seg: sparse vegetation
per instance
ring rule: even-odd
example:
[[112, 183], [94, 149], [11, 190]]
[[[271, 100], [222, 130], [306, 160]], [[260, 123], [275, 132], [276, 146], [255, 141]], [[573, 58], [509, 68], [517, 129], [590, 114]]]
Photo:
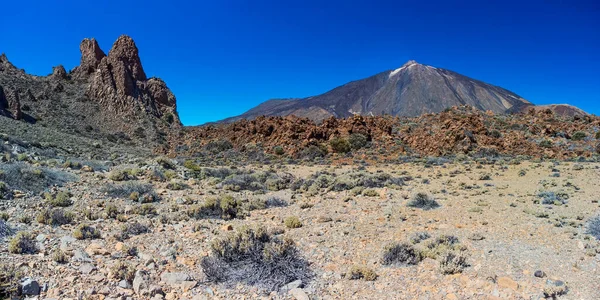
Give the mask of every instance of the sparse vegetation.
[[440, 206], [435, 199], [433, 199], [428, 195], [424, 193], [417, 193], [407, 204], [407, 206], [415, 208], [419, 208], [425, 210], [429, 210], [437, 208]]
[[58, 226], [72, 223], [75, 217], [73, 213], [59, 208], [53, 209], [46, 209], [41, 212], [37, 215], [36, 220], [38, 223], [47, 225]]
[[600, 240], [600, 215], [593, 217], [588, 221], [586, 231], [587, 234], [591, 235], [597, 239]]
[[25, 232], [18, 232], [10, 241], [8, 245], [8, 252], [16, 254], [34, 254], [38, 251], [32, 234]]
[[89, 226], [85, 224], [79, 224], [73, 233], [73, 237], [80, 240], [87, 239], [97, 239], [101, 237], [100, 231], [93, 227]]
[[572, 140], [577, 141], [581, 141], [587, 138], [587, 133], [580, 131], [576, 132], [572, 135]]
[[333, 152], [340, 153], [347, 153], [351, 151], [351, 146], [347, 139], [341, 138], [342, 137], [337, 137], [330, 140], [330, 145], [333, 151]]
[[421, 260], [421, 254], [415, 248], [412, 244], [406, 243], [390, 244], [385, 248], [382, 260], [382, 265], [413, 265], [418, 264]]
[[302, 227], [302, 223], [298, 217], [294, 216], [290, 216], [285, 219], [284, 223], [286, 227], [291, 229], [298, 228]]
[[306, 282], [312, 277], [307, 263], [301, 256], [293, 241], [289, 239], [280, 240], [267, 234], [266, 230], [260, 227], [255, 229], [248, 227], [241, 227], [235, 232], [230, 234], [225, 237], [214, 240], [211, 245], [212, 255], [203, 259], [200, 266], [209, 280], [217, 282], [226, 282], [235, 283], [240, 282], [250, 285], [254, 285], [267, 290], [276, 290], [285, 284], [297, 280]]
[[377, 279], [378, 275], [371, 269], [364, 266], [352, 266], [346, 275], [346, 279], [347, 278], [351, 280], [355, 280], [362, 279], [366, 281], [373, 281]]
[[131, 265], [121, 261], [119, 261], [110, 268], [110, 277], [117, 280], [125, 280], [129, 282], [132, 282], [134, 278], [136, 269]]

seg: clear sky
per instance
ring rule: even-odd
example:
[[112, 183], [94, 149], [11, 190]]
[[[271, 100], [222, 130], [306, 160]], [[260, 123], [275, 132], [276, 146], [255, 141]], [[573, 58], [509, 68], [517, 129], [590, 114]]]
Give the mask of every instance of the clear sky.
[[195, 125], [239, 114], [267, 99], [311, 96], [322, 93], [347, 82], [399, 67], [411, 58], [424, 64], [449, 69], [506, 88], [537, 104], [568, 103], [600, 116], [600, 0], [498, 1], [429, 1], [423, 0], [401, 1], [306, 0], [294, 1], [277, 0], [151, 1], [11, 0], [3, 1], [0, 22], [0, 48], [16, 66], [36, 75], [49, 75], [52, 66], [62, 64], [69, 70], [79, 64], [79, 42], [86, 37], [95, 37], [106, 53], [119, 35], [128, 34], [136, 40], [146, 74], [163, 78], [177, 96], [179, 113], [185, 125]]

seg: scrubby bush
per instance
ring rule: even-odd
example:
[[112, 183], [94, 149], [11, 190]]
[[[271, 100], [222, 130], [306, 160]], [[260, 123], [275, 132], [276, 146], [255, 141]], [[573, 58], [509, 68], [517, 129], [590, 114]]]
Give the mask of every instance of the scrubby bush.
[[186, 160], [184, 163], [184, 167], [190, 170], [195, 172], [199, 172], [201, 171], [201, 167], [198, 165], [192, 160]]
[[386, 246], [381, 263], [384, 265], [414, 265], [419, 263], [422, 258], [419, 252], [415, 248], [414, 246], [408, 243], [399, 243]]
[[18, 269], [11, 264], [7, 263], [0, 263], [0, 299], [19, 299], [20, 286], [19, 281], [24, 276], [22, 271]]
[[346, 278], [352, 280], [364, 279], [366, 281], [373, 281], [377, 279], [378, 275], [371, 269], [364, 266], [352, 266], [348, 272], [346, 274]]
[[348, 141], [350, 145], [351, 149], [356, 150], [360, 149], [366, 146], [368, 141], [368, 137], [364, 135], [359, 133], [353, 133], [348, 137]]
[[277, 146], [273, 147], [273, 152], [277, 155], [283, 155], [285, 152], [284, 148], [281, 146]]
[[125, 199], [130, 198], [133, 193], [137, 193], [138, 196], [137, 199], [130, 199], [135, 201], [144, 202], [145, 201], [138, 201], [141, 199], [158, 199], [158, 197], [155, 193], [151, 184], [149, 184], [138, 182], [127, 182], [120, 184], [109, 184], [103, 187], [101, 191], [108, 194], [108, 196]]
[[307, 283], [312, 276], [308, 264], [301, 256], [293, 241], [289, 239], [281, 240], [268, 234], [265, 229], [260, 227], [255, 229], [244, 226], [225, 237], [218, 238], [212, 242], [211, 247], [212, 255], [201, 260], [201, 267], [206, 275], [208, 280], [216, 282], [226, 282], [234, 284], [240, 282], [269, 290], [276, 290], [285, 284], [297, 280]]
[[28, 191], [35, 193], [39, 193], [52, 186], [61, 186], [66, 183], [77, 179], [76, 175], [43, 167], [37, 168], [32, 167], [26, 163], [18, 162], [19, 163], [0, 164], [0, 181], [4, 182], [13, 189]]
[[429, 210], [434, 209], [440, 206], [435, 199], [432, 198], [428, 195], [424, 193], [417, 193], [412, 199], [412, 200], [407, 203], [407, 206], [415, 208], [419, 208], [425, 210]]
[[345, 139], [340, 137], [337, 137], [330, 140], [330, 145], [333, 151], [337, 153], [347, 153], [351, 151], [351, 146], [349, 142]]
[[599, 215], [590, 219], [587, 224], [586, 233], [591, 235], [597, 239], [600, 240], [600, 215]]
[[101, 237], [100, 231], [93, 227], [89, 226], [85, 224], [81, 224], [74, 230], [73, 235], [73, 237], [80, 240], [87, 239], [97, 239]]
[[104, 210], [107, 218], [111, 219], [115, 219], [120, 213], [120, 212], [117, 206], [113, 204], [107, 204]]
[[[549, 205], [553, 204], [556, 205], [561, 205], [566, 204], [568, 199], [569, 199], [569, 195], [567, 193], [561, 192], [555, 193], [557, 192], [547, 191], [543, 191], [538, 193], [537, 197], [542, 199], [541, 202], [542, 204]], [[539, 200], [538, 200], [534, 202], [539, 202]]]
[[147, 215], [155, 215], [157, 214], [157, 210], [156, 207], [150, 204], [142, 204], [142, 205], [135, 208], [134, 211], [135, 214], [146, 216]]
[[213, 154], [217, 154], [228, 150], [233, 148], [233, 146], [231, 142], [227, 140], [216, 140], [208, 143], [204, 146], [204, 149], [209, 152]]
[[167, 158], [161, 157], [162, 158], [158, 158], [156, 161], [159, 165], [165, 169], [167, 169], [171, 170], [175, 169], [175, 165], [171, 160]]
[[50, 206], [57, 207], [67, 207], [72, 205], [74, 203], [69, 199], [72, 195], [68, 192], [60, 191], [62, 192], [58, 192], [55, 196], [49, 193], [45, 193], [45, 197], [47, 202]]
[[443, 253], [439, 258], [440, 268], [442, 274], [453, 274], [462, 273], [463, 269], [469, 266], [467, 262], [467, 257], [461, 252], [456, 252], [451, 251]]
[[417, 232], [413, 234], [412, 234], [410, 238], [410, 242], [414, 244], [417, 244], [421, 242], [430, 238], [431, 237], [429, 233], [425, 232]]
[[121, 241], [128, 239], [132, 236], [134, 236], [150, 232], [150, 229], [145, 225], [138, 222], [134, 222], [132, 223], [128, 223], [121, 226], [121, 229], [119, 234], [117, 235], [117, 239]]
[[33, 237], [30, 233], [24, 232], [18, 232], [10, 241], [8, 245], [8, 252], [16, 254], [34, 254], [38, 251]]
[[375, 197], [379, 196], [379, 193], [374, 189], [367, 189], [362, 192], [363, 197], [364, 196], [371, 197]]
[[73, 223], [74, 217], [74, 213], [58, 208], [54, 209], [46, 209], [39, 213], [36, 218], [37, 222], [41, 224], [56, 226], [64, 225]]
[[55, 250], [52, 255], [52, 260], [58, 263], [63, 264], [67, 263], [69, 261], [70, 257], [71, 256], [67, 253], [59, 249]]
[[135, 179], [135, 176], [133, 176], [132, 172], [127, 171], [129, 170], [113, 170], [109, 175], [109, 179], [115, 181], [124, 181], [131, 180]]
[[187, 187], [183, 184], [179, 182], [175, 181], [172, 181], [168, 183], [166, 187], [171, 190], [182, 190], [186, 188]]
[[572, 135], [572, 140], [575, 141], [579, 141], [584, 140], [587, 136], [588, 135], [584, 132], [580, 131], [576, 132]]
[[544, 140], [539, 143], [540, 147], [547, 148], [552, 148], [553, 146], [553, 145], [552, 141], [548, 140]]
[[284, 221], [284, 223], [286, 227], [291, 229], [298, 228], [302, 227], [302, 223], [298, 217], [296, 216], [289, 216], [291, 217], [287, 217]]
[[327, 153], [327, 149], [324, 147], [319, 147], [315, 145], [311, 145], [301, 151], [298, 156], [303, 159], [314, 160], [315, 158], [319, 158], [323, 157], [328, 154]]
[[0, 220], [0, 239], [1, 239], [12, 234], [13, 231], [12, 230], [5, 220], [1, 219]]
[[134, 278], [136, 269], [131, 265], [123, 262], [122, 261], [118, 261], [117, 263], [113, 265], [110, 269], [110, 277], [120, 281], [121, 280], [125, 280], [129, 282], [132, 282]]

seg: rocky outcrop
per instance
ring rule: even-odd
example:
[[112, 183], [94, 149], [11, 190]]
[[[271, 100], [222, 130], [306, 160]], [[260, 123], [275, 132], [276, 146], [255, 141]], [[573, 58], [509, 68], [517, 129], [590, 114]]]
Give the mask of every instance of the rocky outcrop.
[[[519, 115], [503, 114], [495, 114], [491, 111], [483, 112], [471, 106], [459, 106], [434, 114], [425, 114], [419, 117], [363, 116], [356, 115], [345, 119], [329, 117], [319, 124], [307, 118], [300, 118], [295, 116], [277, 117], [258, 117], [253, 120], [242, 120], [225, 124], [215, 124], [188, 128], [184, 139], [172, 144], [176, 146], [172, 151], [181, 154], [178, 149], [186, 149], [185, 155], [194, 156], [204, 148], [197, 146], [217, 141], [229, 141], [234, 147], [242, 152], [246, 151], [247, 145], [261, 145], [266, 152], [281, 148], [286, 155], [300, 158], [308, 147], [315, 146], [328, 148], [333, 138], [347, 138], [358, 132], [374, 144], [366, 150], [353, 153], [356, 157], [376, 156], [396, 160], [402, 155], [435, 156], [471, 155], [478, 157], [494, 157], [502, 155], [522, 155], [534, 157], [559, 158], [589, 157], [594, 154], [597, 141], [595, 137], [600, 123], [600, 118], [592, 116], [575, 117], [564, 117], [548, 111], [531, 110], [531, 113]], [[583, 135], [587, 137], [583, 139], [571, 139], [575, 135]]]
[[98, 44], [96, 40], [92, 38], [93, 39], [85, 39], [81, 42], [80, 47], [81, 56], [80, 65], [72, 71], [74, 77], [80, 79], [86, 79], [89, 75], [94, 73], [101, 61], [106, 55], [101, 49]]
[[67, 79], [68, 77], [67, 73], [64, 67], [65, 66], [59, 65], [54, 67], [53, 66], [53, 71], [51, 75], [53, 78], [58, 80], [63, 79]]
[[60, 65], [56, 66], [48, 76], [36, 76], [28, 74], [12, 65], [4, 55], [0, 55], [0, 85], [3, 89], [0, 115], [20, 119], [30, 123], [38, 123], [42, 126], [113, 142], [139, 143], [164, 147], [169, 134], [177, 134], [182, 127], [176, 109], [176, 99], [165, 83], [160, 78], [148, 78], [143, 68], [137, 47], [130, 37], [122, 35], [114, 44], [106, 56], [95, 39], [84, 39], [80, 45], [81, 56], [80, 65], [68, 72]]
[[18, 91], [11, 89], [5, 89], [0, 86], [0, 114], [8, 117], [12, 117], [13, 119], [18, 120], [22, 119], [23, 115], [21, 109], [21, 105]]
[[[174, 113], [176, 108], [175, 98], [164, 82], [157, 78], [147, 79], [140, 60], [137, 47], [130, 37], [122, 35], [113, 45], [108, 55], [102, 58], [90, 80], [90, 84], [87, 93], [89, 98], [100, 103], [111, 112], [117, 114], [129, 114], [138, 107], [157, 117], [162, 117], [167, 114], [171, 114], [175, 117]], [[174, 122], [179, 123], [177, 118]]]

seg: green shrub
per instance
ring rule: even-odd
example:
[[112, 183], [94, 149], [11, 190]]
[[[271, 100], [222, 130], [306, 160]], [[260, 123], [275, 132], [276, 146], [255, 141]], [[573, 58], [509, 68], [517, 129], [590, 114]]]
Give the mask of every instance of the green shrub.
[[584, 140], [587, 136], [588, 135], [584, 132], [580, 131], [573, 133], [572, 140], [575, 141], [579, 141]]
[[110, 277], [120, 281], [121, 280], [125, 280], [129, 282], [132, 282], [134, 278], [136, 269], [131, 265], [123, 262], [122, 261], [118, 261], [117, 263], [113, 265], [110, 269]]
[[287, 217], [284, 221], [284, 223], [286, 227], [291, 229], [298, 228], [302, 227], [302, 223], [298, 217], [294, 216], [289, 216], [291, 217]]
[[62, 191], [57, 193], [57, 194], [53, 196], [53, 195], [49, 193], [45, 193], [45, 197], [47, 202], [50, 206], [57, 207], [67, 207], [72, 205], [74, 203], [69, 199], [72, 195], [68, 192], [67, 192]]
[[348, 138], [348, 142], [351, 148], [351, 149], [356, 150], [360, 149], [366, 146], [368, 141], [368, 137], [364, 135], [359, 133], [352, 133]]
[[345, 139], [340, 137], [337, 137], [330, 140], [330, 147], [331, 145], [333, 151], [337, 153], [347, 153], [351, 151], [351, 147], [349, 142]]
[[352, 266], [348, 272], [346, 273], [346, 277], [351, 280], [364, 279], [362, 280], [369, 281], [373, 281], [377, 279], [378, 275], [371, 269], [364, 266]]
[[85, 224], [81, 224], [74, 230], [73, 235], [73, 237], [80, 240], [87, 239], [99, 239], [101, 236], [100, 231], [93, 227], [89, 226]]
[[6, 212], [1, 212], [0, 215], [0, 220], [7, 221], [8, 221], [8, 220], [10, 217], [10, 215]]
[[64, 225], [73, 223], [74, 217], [74, 213], [58, 208], [55, 209], [46, 209], [39, 213], [36, 218], [37, 222], [41, 224], [56, 226]]
[[201, 167], [198, 165], [192, 160], [186, 160], [184, 163], [184, 167], [192, 171], [199, 172], [201, 171]]
[[156, 207], [150, 204], [143, 204], [140, 206], [136, 208], [138, 209], [135, 209], [135, 213], [139, 215], [155, 215], [157, 214], [157, 210]]
[[175, 169], [175, 164], [170, 160], [166, 158], [160, 157], [162, 158], [158, 158], [156, 161], [159, 165], [165, 169], [167, 169], [171, 170]]
[[284, 148], [281, 146], [277, 146], [273, 147], [273, 152], [277, 155], [283, 155], [285, 152]]
[[433, 199], [428, 195], [424, 193], [417, 193], [413, 198], [412, 200], [407, 203], [407, 206], [415, 208], [420, 208], [424, 210], [427, 210], [434, 209], [440, 206], [435, 199]]
[[69, 259], [70, 259], [70, 255], [69, 255], [65, 252], [59, 249], [55, 250], [52, 255], [52, 260], [60, 264], [63, 264], [68, 263]]
[[108, 204], [105, 208], [105, 213], [107, 218], [111, 219], [115, 219], [120, 213], [119, 210], [116, 205], [112, 204]]
[[379, 193], [374, 189], [367, 189], [362, 192], [362, 195], [369, 197], [375, 197], [379, 196]]
[[553, 146], [553, 145], [552, 141], [548, 140], [544, 140], [539, 143], [540, 147], [547, 148], [552, 148]]
[[109, 175], [109, 179], [115, 181], [123, 181], [135, 179], [136, 178], [130, 174], [132, 173], [127, 170], [113, 170]]
[[16, 254], [34, 254], [38, 251], [33, 237], [30, 233], [24, 232], [18, 232], [10, 241], [8, 247], [8, 252]]

